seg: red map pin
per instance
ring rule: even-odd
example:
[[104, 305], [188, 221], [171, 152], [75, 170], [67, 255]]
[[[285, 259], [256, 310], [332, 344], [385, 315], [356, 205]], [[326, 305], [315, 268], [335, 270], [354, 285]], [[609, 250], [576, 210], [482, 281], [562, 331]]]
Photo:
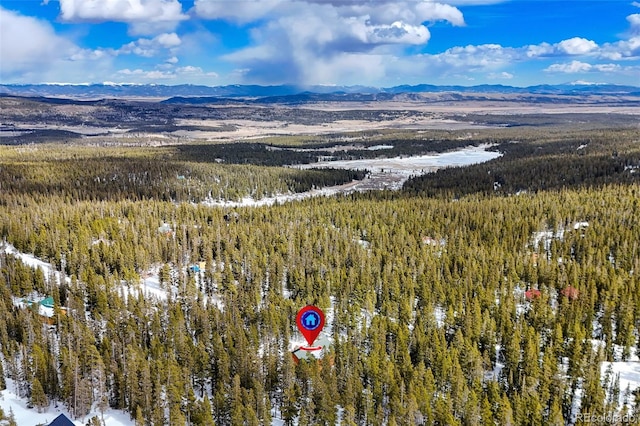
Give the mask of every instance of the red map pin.
[[296, 317], [296, 321], [298, 328], [303, 335], [310, 346], [312, 345], [323, 328], [325, 321], [324, 313], [317, 306], [308, 305], [299, 310]]

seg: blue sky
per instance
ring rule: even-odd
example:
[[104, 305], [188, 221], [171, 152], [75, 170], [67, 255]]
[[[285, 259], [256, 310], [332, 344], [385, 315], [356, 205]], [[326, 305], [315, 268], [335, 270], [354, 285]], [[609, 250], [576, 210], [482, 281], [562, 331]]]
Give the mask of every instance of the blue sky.
[[378, 0], [0, 0], [0, 82], [5, 83], [132, 83], [224, 85], [228, 84], [367, 85], [382, 87], [403, 84], [502, 84], [518, 86], [580, 82], [640, 85], [640, 1], [520, 0], [412, 0], [400, 1]]

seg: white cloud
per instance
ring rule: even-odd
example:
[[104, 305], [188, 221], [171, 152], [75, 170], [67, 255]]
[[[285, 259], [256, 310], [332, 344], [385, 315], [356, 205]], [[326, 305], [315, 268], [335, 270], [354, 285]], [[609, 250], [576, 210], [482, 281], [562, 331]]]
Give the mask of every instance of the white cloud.
[[593, 65], [575, 60], [569, 63], [561, 63], [553, 64], [546, 68], [545, 71], [550, 72], [575, 73], [582, 73], [590, 71]]
[[604, 59], [619, 61], [623, 61], [636, 60], [640, 59], [640, 14], [633, 14], [626, 17], [630, 25], [629, 30], [627, 34], [627, 38], [621, 40], [617, 42], [603, 44], [602, 48], [598, 52], [599, 56]]
[[175, 47], [181, 44], [181, 40], [176, 33], [164, 33], [154, 38], [160, 45], [166, 48]]
[[[228, 3], [217, 0], [195, 0], [194, 13], [207, 19], [226, 19], [241, 23], [256, 23], [251, 30], [253, 44], [221, 57], [243, 71], [240, 75], [246, 81], [265, 83], [289, 82], [308, 83], [323, 83], [342, 82], [340, 76], [349, 79], [346, 64], [353, 64], [355, 73], [361, 75], [360, 82], [364, 84], [375, 84], [375, 78], [393, 78], [394, 74], [413, 76], [471, 75], [478, 72], [477, 77], [488, 79], [512, 79], [513, 75], [503, 70], [516, 64], [543, 58], [561, 58], [582, 57], [600, 61], [632, 60], [640, 55], [640, 38], [629, 37], [616, 43], [599, 45], [596, 41], [578, 36], [564, 40], [519, 47], [506, 47], [495, 44], [457, 46], [437, 54], [405, 56], [404, 46], [426, 44], [432, 36], [425, 22], [445, 21], [453, 25], [465, 25], [464, 16], [454, 5], [495, 3], [496, 1], [468, 0], [438, 2], [431, 0], [418, 1], [364, 0], [251, 0]], [[591, 65], [583, 60], [549, 65], [547, 72], [622, 72], [611, 65]], [[640, 20], [640, 14], [627, 17], [633, 29]], [[375, 71], [364, 71], [360, 64], [381, 67]]]
[[594, 53], [599, 49], [598, 45], [594, 41], [579, 37], [572, 37], [574, 38], [563, 40], [554, 44], [544, 42], [537, 45], [530, 45], [526, 47], [526, 56], [530, 58], [561, 56], [568, 56], [586, 55]]
[[611, 73], [619, 71], [622, 67], [618, 64], [615, 64], [609, 63], [607, 64], [597, 64], [593, 66], [594, 69], [600, 72], [607, 73]]
[[402, 46], [426, 44], [432, 35], [424, 22], [446, 21], [453, 25], [464, 25], [463, 15], [458, 9], [450, 5], [431, 1], [409, 2], [356, 0], [352, 1], [324, 0], [302, 0], [284, 3], [280, 0], [242, 1], [221, 4], [219, 0], [196, 0], [194, 12], [209, 19], [227, 19], [243, 22], [261, 21], [251, 31], [253, 44], [223, 57], [227, 61], [234, 63], [239, 69], [249, 69], [244, 75], [246, 79], [259, 82], [330, 83], [340, 76], [347, 74], [345, 64], [354, 64], [353, 81], [358, 75], [371, 76], [385, 73], [386, 64], [382, 63], [380, 72], [365, 68], [361, 64], [376, 66], [383, 56], [386, 60], [400, 57]]
[[118, 70], [118, 74], [129, 77], [139, 77], [143, 79], [154, 80], [175, 79], [176, 75], [171, 72], [167, 72], [156, 70], [146, 71], [141, 69], [137, 69], [131, 70], [127, 68], [127, 69]]
[[514, 75], [508, 72], [504, 72], [496, 73], [488, 73], [487, 78], [492, 80], [499, 79], [508, 80], [513, 79]]
[[68, 22], [96, 22], [109, 21], [124, 22], [130, 24], [130, 31], [134, 34], [151, 34], [175, 29], [179, 22], [189, 18], [182, 11], [182, 6], [179, 0], [60, 0], [61, 19]]
[[94, 61], [98, 60], [112, 56], [111, 52], [107, 50], [99, 49], [92, 50], [90, 49], [81, 49], [77, 48], [79, 49], [74, 49], [74, 53], [69, 56], [68, 59], [75, 62], [82, 61]]
[[266, 16], [283, 2], [283, 0], [249, 0], [228, 2], [216, 0], [195, 0], [194, 10], [197, 15], [203, 18], [210, 19], [225, 19], [241, 23], [253, 22]]
[[549, 56], [554, 53], [554, 46], [548, 43], [544, 42], [537, 45], [530, 45], [526, 47], [526, 56], [530, 58], [534, 58], [538, 57]]
[[[323, 84], [369, 84], [437, 81], [441, 78], [463, 81], [510, 80], [519, 82], [532, 66], [550, 73], [601, 73], [625, 77], [630, 82], [638, 68], [633, 61], [640, 59], [640, 13], [626, 16], [630, 28], [617, 42], [601, 43], [578, 36], [564, 40], [553, 40], [535, 45], [510, 47], [493, 44], [458, 46], [436, 54], [407, 54], [407, 46], [424, 46], [432, 36], [429, 23], [444, 21], [453, 26], [465, 26], [464, 16], [457, 5], [500, 3], [496, 0], [244, 0], [196, 0], [188, 15], [183, 14], [181, 0], [60, 0], [61, 10], [60, 19], [66, 22], [92, 22], [115, 21], [129, 24], [129, 34], [141, 34], [119, 48], [83, 49], [56, 33], [49, 23], [10, 12], [11, 27], [3, 19], [0, 28], [1, 57], [0, 77], [24, 74], [24, 81], [37, 75], [47, 76], [49, 81], [60, 81], [72, 74], [99, 81], [128, 78], [144, 83], [159, 79], [209, 84], [219, 82], [217, 74], [187, 63], [202, 64], [201, 58], [215, 50], [218, 38], [201, 25], [186, 33], [176, 26], [185, 19], [220, 19], [236, 23], [250, 33], [250, 45], [212, 59], [229, 63], [218, 65], [233, 82]], [[115, 60], [123, 69], [116, 71], [110, 66]], [[142, 58], [154, 58], [156, 66]], [[544, 58], [558, 62], [549, 65]]]
[[423, 1], [406, 1], [400, 2], [388, 0], [371, 1], [365, 0], [354, 0], [350, 1], [336, 0], [300, 0], [291, 2], [286, 0], [249, 0], [228, 2], [217, 0], [195, 0], [194, 13], [204, 19], [221, 19], [233, 21], [242, 24], [266, 19], [272, 21], [276, 21], [280, 18], [298, 16], [311, 9], [322, 14], [332, 14], [345, 18], [362, 18], [373, 25], [380, 24], [390, 25], [395, 22], [399, 22], [417, 26], [424, 22], [447, 21], [454, 25], [464, 25], [464, 20], [461, 12], [454, 6], [429, 0]]
[[599, 46], [593, 41], [578, 37], [575, 37], [570, 39], [564, 40], [560, 42], [556, 45], [560, 51], [569, 55], [583, 55], [593, 51]]
[[181, 38], [175, 33], [163, 33], [151, 39], [141, 38], [126, 44], [116, 50], [111, 51], [112, 55], [128, 54], [132, 54], [144, 57], [153, 57], [157, 55], [165, 49], [171, 49], [177, 47], [181, 44]]
[[28, 79], [32, 81], [65, 80], [56, 76], [47, 76], [52, 69], [58, 69], [75, 61], [93, 61], [102, 59], [106, 56], [101, 51], [83, 50], [70, 41], [56, 34], [53, 28], [49, 23], [32, 17], [24, 16], [12, 11], [0, 7], [0, 79], [5, 80]]
[[115, 78], [117, 80], [135, 83], [147, 83], [159, 80], [176, 80], [193, 82], [197, 82], [211, 84], [219, 77], [217, 73], [213, 72], [205, 72], [202, 68], [194, 66], [186, 66], [173, 69], [162, 69], [146, 70], [138, 68], [134, 69], [125, 68], [117, 71]]
[[631, 32], [637, 34], [640, 30], [640, 14], [634, 14], [627, 16], [627, 18], [626, 18], [629, 23], [631, 27]]
[[494, 44], [486, 44], [484, 45], [470, 45], [463, 47], [456, 47], [448, 49], [444, 52], [433, 56], [434, 59], [440, 62], [456, 68], [466, 68], [472, 71], [497, 69], [510, 64], [516, 59], [519, 54], [517, 50], [510, 48], [505, 48], [500, 45]]
[[356, 53], [342, 53], [325, 59], [316, 61], [313, 67], [302, 67], [304, 82], [312, 82], [318, 84], [335, 84], [343, 82], [349, 82], [346, 84], [361, 84], [365, 82], [369, 82], [378, 81], [385, 78], [385, 73], [389, 64], [384, 62], [390, 59], [383, 55]]
[[618, 61], [627, 60], [636, 60], [640, 58], [640, 36], [635, 36], [626, 40], [622, 40], [614, 43], [607, 43], [603, 45], [602, 49], [598, 52], [599, 56], [605, 59]]
[[424, 44], [429, 40], [430, 34], [427, 28], [423, 26], [414, 26], [401, 22], [397, 21], [390, 25], [380, 25], [367, 28], [368, 36], [366, 40], [372, 44], [384, 44], [388, 43], [409, 44]]
[[570, 74], [579, 73], [595, 72], [610, 73], [618, 72], [623, 70], [619, 64], [607, 63], [609, 64], [591, 64], [574, 60], [569, 63], [562, 63], [552, 64], [543, 71], [549, 72], [570, 73]]

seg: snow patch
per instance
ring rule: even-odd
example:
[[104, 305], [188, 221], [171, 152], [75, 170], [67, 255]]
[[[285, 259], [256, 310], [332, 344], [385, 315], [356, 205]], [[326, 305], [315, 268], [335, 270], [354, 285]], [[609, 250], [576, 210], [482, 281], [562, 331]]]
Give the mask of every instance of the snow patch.
[[381, 150], [385, 150], [392, 149], [395, 147], [392, 145], [375, 145], [367, 148], [367, 150], [372, 151]]
[[[9, 243], [5, 242], [0, 245], [0, 249], [5, 253], [13, 256], [19, 259], [24, 264], [34, 269], [41, 269], [47, 282], [52, 277], [54, 277], [56, 284], [61, 285], [63, 278], [63, 274], [55, 269], [53, 265], [35, 257], [33, 254], [26, 254], [21, 252]], [[70, 283], [71, 279], [68, 277], [64, 277], [65, 283]]]
[[[16, 422], [19, 426], [42, 424], [47, 425], [62, 413], [70, 419], [72, 419], [69, 411], [65, 409], [63, 404], [59, 402], [52, 402], [48, 408], [41, 414], [34, 408], [28, 408], [28, 404], [26, 400], [17, 396], [15, 392], [15, 382], [11, 379], [6, 379], [7, 389], [0, 392], [0, 407], [8, 417], [11, 410], [15, 417]], [[111, 409], [107, 409], [104, 414], [104, 420], [106, 425], [113, 426], [133, 426], [134, 422], [130, 419], [128, 414], [121, 411]], [[82, 419], [75, 420], [71, 420], [74, 425], [81, 426], [85, 425], [88, 420], [95, 416], [101, 417], [100, 412], [94, 408], [89, 414]]]
[[636, 361], [616, 361], [614, 362], [603, 362], [601, 365], [601, 380], [604, 381], [607, 374], [609, 371], [613, 374], [608, 378], [610, 385], [617, 377], [619, 381], [619, 407], [621, 408], [624, 402], [625, 393], [628, 388], [630, 391], [628, 402], [630, 406], [634, 405], [633, 391], [640, 388], [640, 362]]

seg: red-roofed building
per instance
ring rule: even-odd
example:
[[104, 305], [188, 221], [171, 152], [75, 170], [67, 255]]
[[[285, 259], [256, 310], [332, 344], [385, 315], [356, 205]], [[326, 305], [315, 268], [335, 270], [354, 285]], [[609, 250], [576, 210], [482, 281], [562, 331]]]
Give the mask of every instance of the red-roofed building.
[[525, 290], [525, 295], [526, 299], [530, 301], [533, 300], [538, 299], [541, 297], [541, 293], [540, 290], [536, 289], [530, 289], [526, 291]]
[[574, 300], [578, 298], [579, 294], [579, 292], [576, 288], [572, 286], [568, 286], [561, 291], [561, 294], [566, 297], [570, 300]]

